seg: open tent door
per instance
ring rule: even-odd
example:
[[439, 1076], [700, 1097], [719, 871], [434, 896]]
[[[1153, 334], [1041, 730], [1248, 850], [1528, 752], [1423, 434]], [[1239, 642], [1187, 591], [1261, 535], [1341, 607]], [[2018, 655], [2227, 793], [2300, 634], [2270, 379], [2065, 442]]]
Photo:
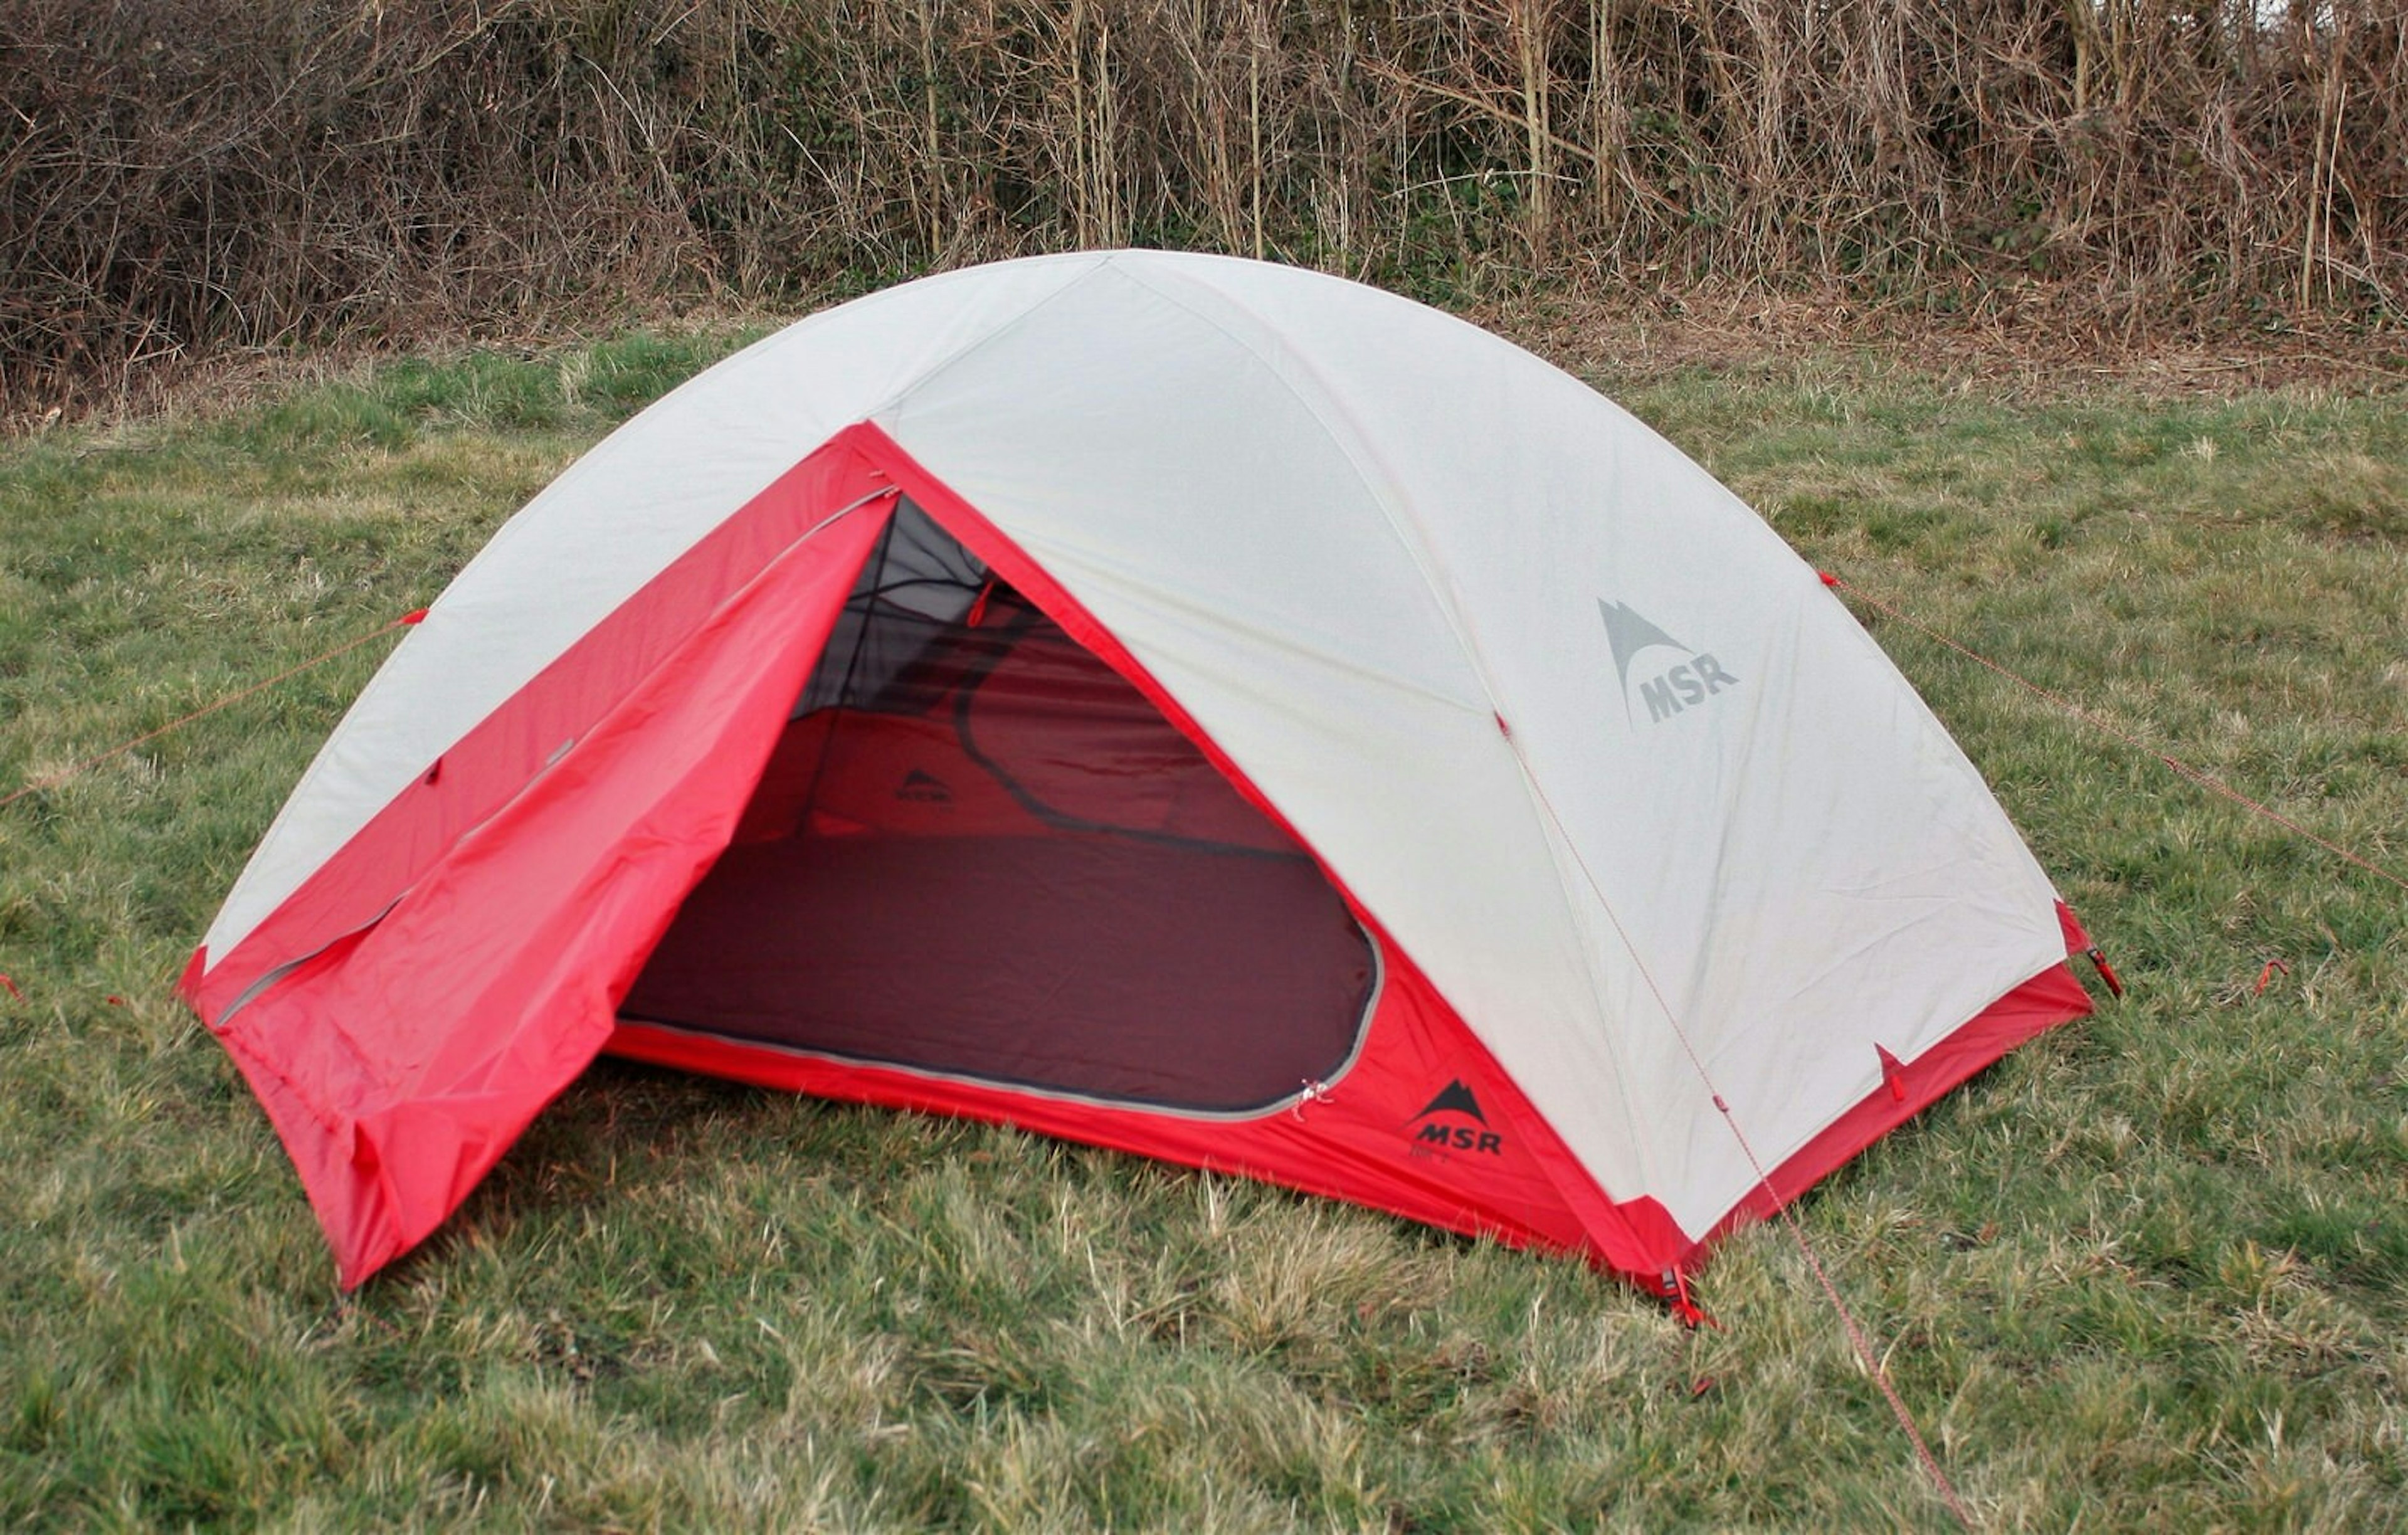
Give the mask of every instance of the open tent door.
[[1136, 689], [906, 500], [882, 534], [724, 854], [684, 906], [621, 1009], [623, 1017], [755, 1047], [871, 1063], [980, 1083], [1194, 1113], [1259, 1113], [1340, 1075], [1358, 1045], [1378, 981], [1374, 946], [1307, 852], [1255, 808]]
[[889, 442], [876, 454], [904, 491], [722, 854], [685, 902], [623, 1002], [612, 1054], [823, 1096], [982, 1118], [1335, 1196], [1464, 1232], [1602, 1253], [1633, 1269], [1669, 1238], [1652, 1204], [1613, 1206], [1412, 959], [1111, 635], [1024, 552]]
[[[796, 466], [724, 528], [668, 567], [454, 747], [309, 882], [265, 933], [299, 955], [267, 967], [244, 949], [188, 983], [188, 993], [266, 1106], [335, 1247], [347, 1287], [433, 1232], [538, 1113], [609, 1042], [620, 997], [682, 898], [728, 841], [796, 688], [821, 653], [887, 519], [891, 495], [856, 452], [839, 445]], [[407, 882], [379, 902], [369, 877], [408, 869]]]

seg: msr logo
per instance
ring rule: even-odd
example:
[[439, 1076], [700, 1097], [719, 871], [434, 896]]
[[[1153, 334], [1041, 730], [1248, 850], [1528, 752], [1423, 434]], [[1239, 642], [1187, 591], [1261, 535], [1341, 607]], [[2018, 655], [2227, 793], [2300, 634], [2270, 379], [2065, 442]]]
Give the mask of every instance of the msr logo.
[[1415, 1155], [1458, 1151], [1496, 1155], [1502, 1155], [1502, 1136], [1491, 1130], [1472, 1091], [1456, 1078], [1436, 1095], [1426, 1107], [1409, 1121]]
[[928, 804], [951, 804], [953, 797], [950, 789], [942, 781], [919, 768], [912, 768], [906, 775], [895, 795], [896, 799]]
[[1598, 603], [1617, 668], [1627, 717], [1631, 714], [1630, 689], [1633, 661], [1647, 650], [1670, 649], [1686, 653], [1691, 659], [1672, 666], [1652, 678], [1642, 678], [1638, 690], [1647, 705], [1651, 725], [1703, 703], [1741, 680], [1727, 672], [1713, 655], [1686, 646], [1620, 601], [1609, 603], [1600, 598]]

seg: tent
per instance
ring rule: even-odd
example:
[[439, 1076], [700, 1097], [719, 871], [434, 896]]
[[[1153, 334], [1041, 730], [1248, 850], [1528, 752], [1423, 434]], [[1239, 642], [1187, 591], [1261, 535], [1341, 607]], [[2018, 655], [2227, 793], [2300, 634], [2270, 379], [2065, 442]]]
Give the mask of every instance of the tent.
[[1124, 251], [1010, 262], [916, 281], [808, 318], [694, 379], [598, 445], [499, 531], [399, 644], [299, 782], [194, 954], [182, 989], [264, 1101], [352, 1284], [433, 1232], [547, 1102], [603, 1052], [828, 1097], [978, 1117], [1361, 1202], [1447, 1228], [1574, 1253], [1667, 1290], [1718, 1231], [1784, 1201], [2024, 1039], [2089, 1010], [2065, 956], [2086, 941], [1972, 766], [1814, 572], [1705, 471], [1576, 379], [1457, 319], [1334, 277], [1231, 259]]

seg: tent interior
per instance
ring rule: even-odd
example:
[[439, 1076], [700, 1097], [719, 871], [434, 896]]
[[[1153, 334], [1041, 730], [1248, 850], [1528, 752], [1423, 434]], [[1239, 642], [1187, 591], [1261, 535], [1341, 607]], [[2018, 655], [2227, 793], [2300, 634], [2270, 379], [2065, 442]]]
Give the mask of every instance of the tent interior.
[[1354, 1053], [1379, 985], [1376, 947], [1309, 853], [1243, 796], [1148, 699], [907, 500], [892, 515], [744, 811], [730, 845], [685, 901], [621, 1007], [623, 1017], [757, 1045], [1103, 1099], [1202, 1112], [1255, 1112], [1340, 1073]]

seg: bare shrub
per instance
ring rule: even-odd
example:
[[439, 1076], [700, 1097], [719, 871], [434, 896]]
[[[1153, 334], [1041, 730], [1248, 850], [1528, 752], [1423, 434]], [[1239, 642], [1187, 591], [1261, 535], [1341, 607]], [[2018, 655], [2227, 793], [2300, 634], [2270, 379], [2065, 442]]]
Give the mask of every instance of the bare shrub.
[[1844, 287], [1872, 300], [1948, 308], [2035, 283], [2128, 323], [2396, 315], [2408, 286], [2408, 18], [2394, 0], [2298, 0], [2278, 17], [2254, 0], [352, 0], [279, 7], [213, 0], [0, 0], [0, 409], [95, 397], [165, 360], [221, 350], [588, 318], [708, 293], [758, 302], [1010, 253], [1132, 241], [1280, 256], [1425, 292], [1487, 291], [1538, 276], [1676, 287], [1698, 280]]

